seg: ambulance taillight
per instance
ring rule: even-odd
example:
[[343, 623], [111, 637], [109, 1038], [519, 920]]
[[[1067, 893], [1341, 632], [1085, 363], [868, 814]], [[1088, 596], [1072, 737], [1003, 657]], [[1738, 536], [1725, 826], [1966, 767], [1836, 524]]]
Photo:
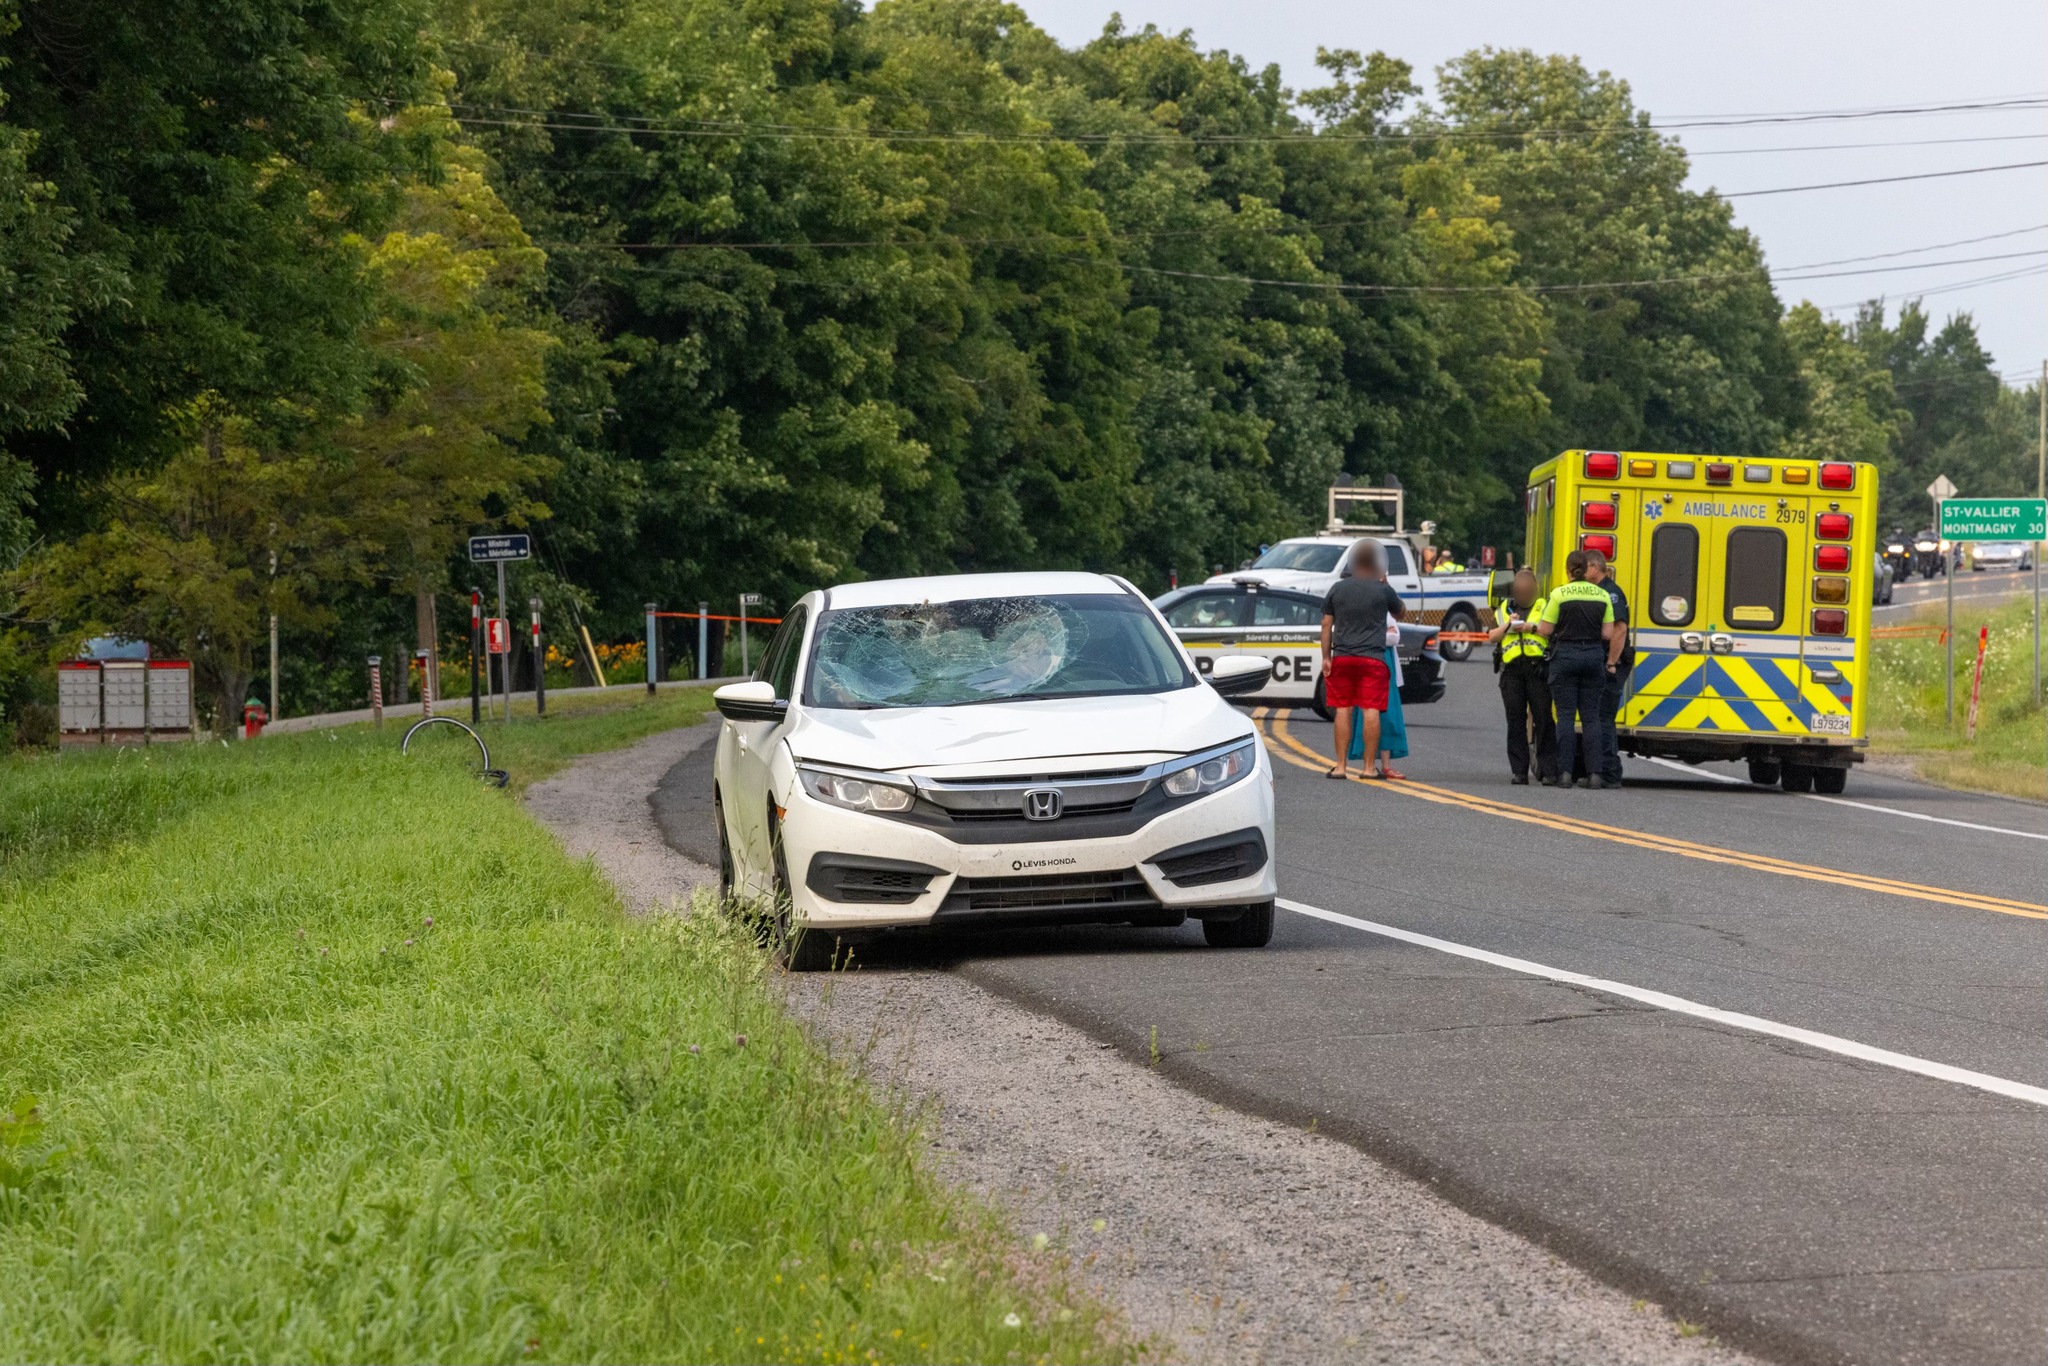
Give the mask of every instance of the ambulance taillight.
[[1846, 634], [1848, 615], [1846, 611], [1841, 609], [1817, 609], [1812, 612], [1811, 627], [1812, 634], [1821, 635], [1842, 636]]
[[1600, 502], [1587, 502], [1582, 504], [1582, 526], [1589, 529], [1602, 530], [1612, 530], [1618, 526], [1618, 509], [1616, 503], [1605, 501]]
[[1815, 570], [1825, 573], [1844, 573], [1848, 571], [1850, 560], [1850, 552], [1847, 546], [1818, 546], [1815, 551]]
[[1620, 455], [1615, 452], [1588, 452], [1585, 457], [1584, 466], [1584, 476], [1589, 479], [1614, 479], [1620, 476]]
[[1611, 535], [1590, 534], [1581, 537], [1580, 548], [1587, 551], [1597, 551], [1611, 561], [1615, 555], [1616, 545], [1615, 537]]
[[1820, 465], [1819, 485], [1822, 489], [1847, 491], [1854, 488], [1855, 470], [1853, 464], [1831, 462]]
[[1832, 512], [1821, 514], [1816, 520], [1816, 534], [1821, 540], [1846, 541], [1852, 538], [1852, 517], [1845, 513]]

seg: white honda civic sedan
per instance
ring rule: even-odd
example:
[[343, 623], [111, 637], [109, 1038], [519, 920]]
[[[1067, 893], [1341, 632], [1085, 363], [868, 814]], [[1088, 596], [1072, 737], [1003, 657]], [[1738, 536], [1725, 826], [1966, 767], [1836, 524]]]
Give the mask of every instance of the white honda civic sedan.
[[714, 799], [725, 891], [775, 906], [792, 967], [827, 968], [844, 938], [896, 929], [1106, 923], [1170, 926], [1198, 917], [1211, 945], [1257, 948], [1271, 939], [1274, 897], [1272, 768], [1251, 720], [1224, 698], [1263, 687], [1271, 662], [1251, 656], [1220, 660], [1205, 681], [1151, 603], [1123, 579], [1095, 574], [1035, 572], [867, 582], [810, 593], [789, 610], [754, 679], [720, 688]]

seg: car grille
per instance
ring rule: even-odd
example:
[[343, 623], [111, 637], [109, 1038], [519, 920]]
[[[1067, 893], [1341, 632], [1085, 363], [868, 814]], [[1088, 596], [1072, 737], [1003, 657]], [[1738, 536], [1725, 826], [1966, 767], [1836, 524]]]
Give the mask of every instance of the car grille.
[[1159, 905], [1136, 868], [1109, 871], [1009, 877], [959, 878], [943, 901], [939, 913], [940, 918], [969, 916], [1030, 917], [1042, 914], [1153, 908]]

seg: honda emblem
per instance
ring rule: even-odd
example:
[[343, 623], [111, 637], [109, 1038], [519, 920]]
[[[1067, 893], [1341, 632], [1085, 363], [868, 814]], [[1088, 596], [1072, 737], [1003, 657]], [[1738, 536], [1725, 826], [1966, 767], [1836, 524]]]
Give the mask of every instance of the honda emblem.
[[1063, 811], [1063, 793], [1057, 789], [1030, 789], [1023, 794], [1023, 813], [1026, 819], [1034, 821], [1049, 821], [1057, 819]]

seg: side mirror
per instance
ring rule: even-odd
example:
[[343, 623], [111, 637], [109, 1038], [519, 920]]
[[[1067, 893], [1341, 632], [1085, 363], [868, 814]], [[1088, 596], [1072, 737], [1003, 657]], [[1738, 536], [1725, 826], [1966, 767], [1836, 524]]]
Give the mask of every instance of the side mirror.
[[1273, 667], [1271, 659], [1252, 655], [1237, 655], [1218, 658], [1207, 678], [1208, 683], [1220, 694], [1226, 696], [1245, 695], [1260, 692], [1269, 681]]
[[786, 715], [788, 704], [786, 700], [778, 700], [772, 683], [760, 680], [750, 680], [721, 686], [713, 693], [713, 701], [720, 714], [728, 720], [744, 722], [780, 722]]

